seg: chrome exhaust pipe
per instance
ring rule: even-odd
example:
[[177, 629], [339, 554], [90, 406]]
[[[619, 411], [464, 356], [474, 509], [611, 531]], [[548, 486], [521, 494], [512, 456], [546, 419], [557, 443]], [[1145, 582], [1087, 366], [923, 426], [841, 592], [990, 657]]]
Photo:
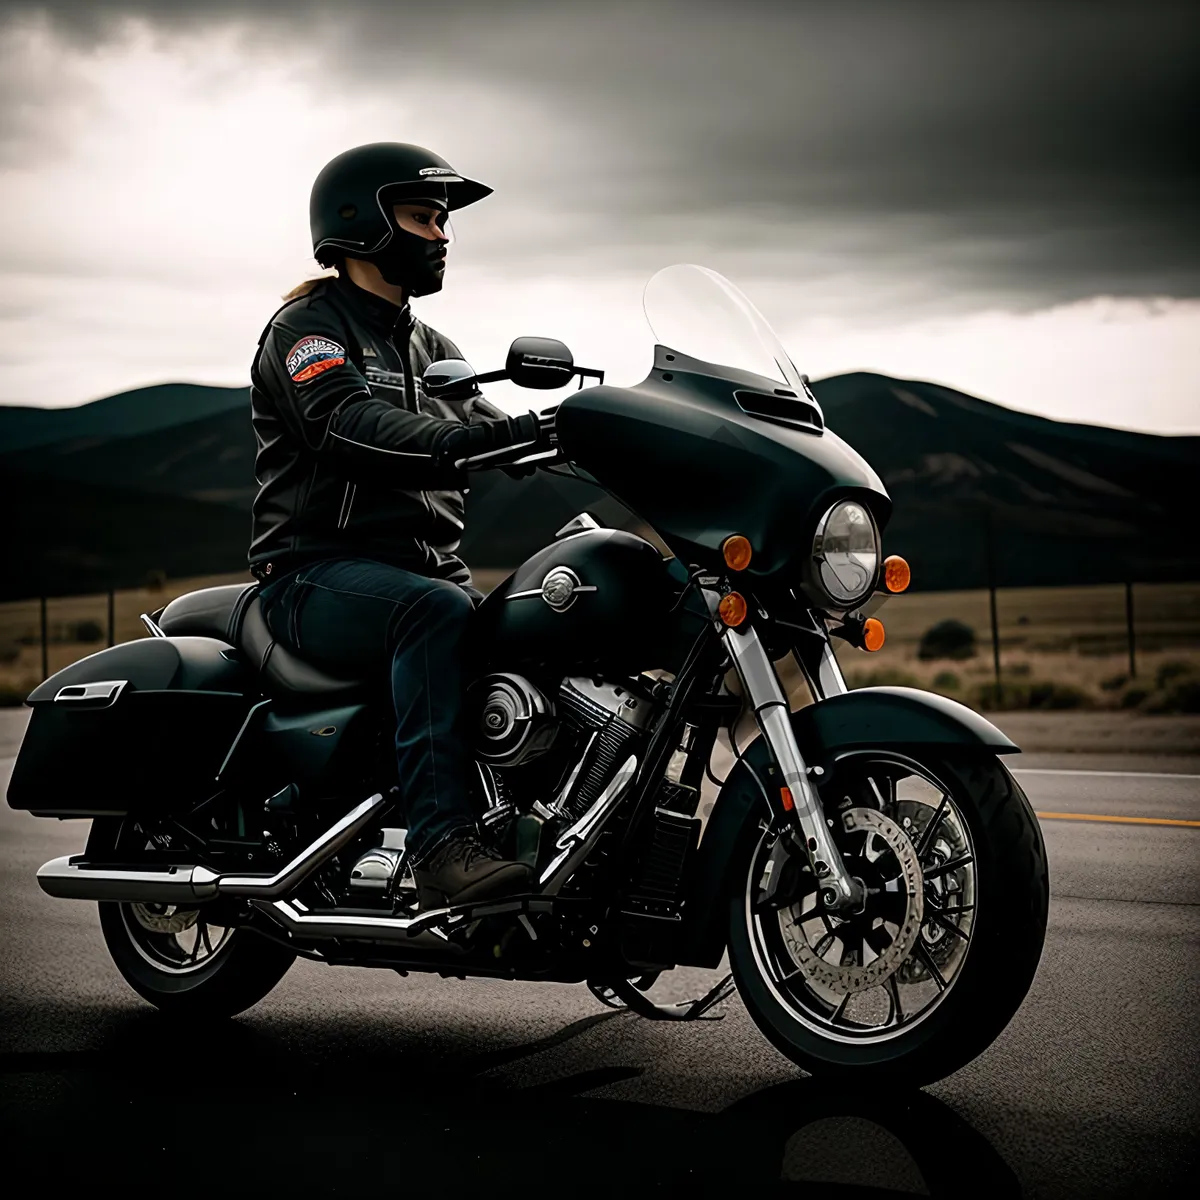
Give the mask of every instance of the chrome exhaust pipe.
[[37, 871], [37, 881], [45, 893], [56, 898], [191, 905], [215, 898], [218, 875], [205, 867], [173, 865], [159, 869], [93, 866], [77, 861], [78, 857], [65, 856], [48, 861]]
[[203, 865], [171, 865], [157, 870], [145, 867], [128, 868], [93, 865], [78, 860], [80, 856], [58, 858], [44, 864], [37, 872], [38, 883], [45, 893], [56, 898], [191, 905], [228, 895], [270, 901], [288, 894], [311, 873], [364, 831], [384, 803], [383, 794], [375, 794], [347, 813], [283, 868], [273, 874], [218, 874]]
[[304, 904], [295, 900], [256, 900], [254, 906], [281, 926], [297, 940], [339, 940], [401, 944], [408, 948], [442, 953], [461, 953], [461, 947], [448, 939], [440, 924], [447, 916], [449, 910], [435, 910], [412, 917], [379, 916], [360, 914], [310, 913]]

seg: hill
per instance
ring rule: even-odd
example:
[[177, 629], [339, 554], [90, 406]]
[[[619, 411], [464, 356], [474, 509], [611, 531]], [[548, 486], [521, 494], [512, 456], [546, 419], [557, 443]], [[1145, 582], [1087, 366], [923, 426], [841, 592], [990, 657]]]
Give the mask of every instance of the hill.
[[0, 405], [0, 454], [22, 451], [52, 443], [81, 443], [88, 440], [131, 436], [169, 427], [230, 410], [245, 410], [250, 389], [174, 383], [141, 388], [103, 398], [80, 406], [48, 409], [29, 406]]
[[[884, 547], [910, 558], [917, 587], [932, 589], [1000, 584], [1025, 585], [1200, 578], [1192, 476], [1200, 462], [1200, 437], [1164, 437], [1058, 422], [1017, 412], [939, 385], [856, 372], [815, 382], [828, 424], [877, 467], [896, 505]], [[0, 598], [79, 592], [139, 584], [149, 570], [194, 574], [243, 569], [255, 486], [246, 390], [163, 384], [66, 410], [0, 409], [0, 497], [10, 518], [8, 560]], [[587, 507], [610, 524], [637, 524], [635, 518], [593, 486], [541, 473], [521, 482], [494, 472], [476, 476], [468, 503], [468, 535], [461, 550], [478, 566], [512, 566], [540, 546], [573, 514]]]

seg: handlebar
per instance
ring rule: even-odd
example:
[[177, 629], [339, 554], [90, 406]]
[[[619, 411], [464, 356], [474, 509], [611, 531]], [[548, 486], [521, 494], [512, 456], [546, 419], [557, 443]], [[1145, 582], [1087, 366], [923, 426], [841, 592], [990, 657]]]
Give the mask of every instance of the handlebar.
[[529, 442], [512, 445], [467, 458], [455, 464], [467, 470], [498, 469], [517, 466], [531, 466], [535, 467], [550, 466], [565, 460], [558, 447], [555, 432], [555, 415], [557, 405], [538, 414], [539, 429], [543, 435], [548, 435], [550, 449], [530, 453], [531, 447], [545, 443], [541, 437], [535, 442]]

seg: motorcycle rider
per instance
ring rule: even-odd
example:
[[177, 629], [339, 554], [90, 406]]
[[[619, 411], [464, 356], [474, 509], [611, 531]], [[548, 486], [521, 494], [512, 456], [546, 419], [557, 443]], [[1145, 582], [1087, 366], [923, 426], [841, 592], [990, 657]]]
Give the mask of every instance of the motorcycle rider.
[[463, 533], [465, 472], [455, 465], [469, 456], [506, 447], [546, 448], [535, 413], [508, 417], [478, 396], [455, 402], [432, 400], [418, 386], [423, 371], [432, 361], [462, 357], [453, 343], [412, 316], [408, 301], [443, 288], [450, 212], [487, 197], [491, 189], [456, 173], [444, 159], [419, 146], [378, 142], [348, 150], [324, 166], [312, 188], [309, 213], [315, 259], [337, 272], [294, 290], [263, 332], [252, 370], [252, 420], [257, 439], [256, 474], [260, 487], [254, 506], [250, 569], [261, 582], [262, 613], [274, 637], [303, 658], [342, 677], [367, 677], [390, 665], [400, 789], [408, 809], [408, 843], [422, 909], [527, 891], [530, 868], [498, 857], [479, 841], [468, 795], [469, 756], [461, 730], [464, 666], [460, 651], [478, 593], [455, 550]]

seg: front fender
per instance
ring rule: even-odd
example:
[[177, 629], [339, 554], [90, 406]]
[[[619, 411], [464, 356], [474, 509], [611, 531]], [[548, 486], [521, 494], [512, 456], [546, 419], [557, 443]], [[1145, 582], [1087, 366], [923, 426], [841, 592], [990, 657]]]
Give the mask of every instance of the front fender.
[[[1017, 753], [1019, 748], [990, 721], [960, 703], [935, 694], [904, 687], [873, 687], [847, 692], [800, 709], [790, 717], [799, 747], [807, 765], [828, 767], [846, 754], [868, 749], [904, 752], [919, 758], [921, 751], [975, 751], [991, 754]], [[695, 858], [688, 889], [688, 927], [679, 964], [715, 967], [724, 953], [726, 904], [732, 864], [740, 860], [743, 844], [754, 838], [759, 818], [767, 822], [774, 816], [772, 799], [760, 788], [760, 782], [773, 795], [778, 791], [770, 785], [775, 768], [763, 737], [758, 737], [748, 746], [730, 772], [717, 797]]]

